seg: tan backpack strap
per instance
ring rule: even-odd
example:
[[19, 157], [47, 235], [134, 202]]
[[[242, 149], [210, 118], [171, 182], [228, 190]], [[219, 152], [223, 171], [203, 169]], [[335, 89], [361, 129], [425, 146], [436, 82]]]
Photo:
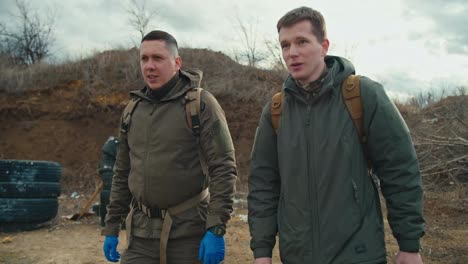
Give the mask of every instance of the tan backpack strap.
[[124, 110], [123, 119], [120, 130], [122, 134], [127, 134], [130, 126], [131, 120], [132, 115], [138, 103], [140, 102], [141, 98], [134, 98], [130, 100]]
[[188, 124], [188, 125], [192, 130], [193, 134], [198, 137], [200, 134], [200, 119], [199, 114], [200, 116], [201, 94], [202, 88], [194, 88], [186, 93], [185, 99], [186, 117]]
[[353, 121], [354, 125], [359, 137], [360, 142], [362, 146], [364, 155], [367, 160], [369, 170], [373, 169], [372, 168], [372, 164], [368, 153], [367, 144], [367, 137], [364, 132], [364, 120], [362, 103], [361, 96], [360, 75], [350, 75], [343, 83], [342, 90], [344, 101], [347, 109]]
[[[199, 143], [201, 130], [200, 111], [201, 113], [201, 91], [204, 89], [199, 87], [190, 90], [187, 92], [185, 98], [184, 96], [186, 114], [186, 118], [188, 125], [192, 130], [192, 134], [196, 137], [198, 143]], [[208, 169], [206, 160], [200, 146], [199, 151], [199, 156], [200, 162], [204, 175], [208, 175]]]
[[356, 75], [350, 75], [343, 83], [342, 90], [344, 101], [346, 105], [348, 111], [353, 121], [354, 125], [356, 129], [361, 143], [366, 145], [367, 138], [364, 133], [363, 122], [363, 112], [361, 98], [360, 80], [360, 76]]
[[185, 211], [191, 208], [195, 207], [204, 200], [209, 197], [210, 194], [208, 189], [204, 189], [204, 190], [195, 196], [185, 201], [180, 204], [170, 208], [168, 208], [163, 220], [163, 224], [161, 232], [160, 243], [160, 264], [167, 264], [167, 246], [170, 233], [173, 222], [173, 218], [172, 217]]
[[272, 99], [271, 108], [271, 114], [273, 129], [274, 127], [276, 134], [279, 127], [279, 124], [282, 112], [283, 105], [282, 105], [284, 97], [284, 92], [280, 92], [273, 95]]

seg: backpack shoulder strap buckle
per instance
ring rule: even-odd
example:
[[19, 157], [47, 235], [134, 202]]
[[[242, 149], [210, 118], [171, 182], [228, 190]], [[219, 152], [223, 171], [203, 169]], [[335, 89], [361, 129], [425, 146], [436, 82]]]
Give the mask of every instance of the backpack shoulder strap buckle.
[[271, 106], [271, 111], [272, 125], [275, 130], [276, 134], [279, 127], [279, 124], [283, 107], [284, 93], [283, 91], [273, 94]]
[[186, 111], [186, 118], [188, 125], [192, 130], [193, 136], [199, 137], [201, 132], [200, 121], [201, 95], [202, 87], [198, 87], [192, 89], [187, 92], [184, 98], [185, 107]]
[[123, 116], [123, 120], [121, 124], [120, 132], [123, 134], [127, 134], [129, 130], [130, 126], [131, 120], [132, 115], [137, 105], [141, 100], [141, 98], [132, 98], [128, 103], [124, 110]]

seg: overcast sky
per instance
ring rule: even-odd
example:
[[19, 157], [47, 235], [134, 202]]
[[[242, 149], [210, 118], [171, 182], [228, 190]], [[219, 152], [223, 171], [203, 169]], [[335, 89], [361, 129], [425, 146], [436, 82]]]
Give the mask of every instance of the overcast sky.
[[[258, 45], [260, 49], [266, 40], [277, 41], [276, 22], [285, 13], [291, 9], [305, 5], [321, 11], [327, 22], [328, 36], [331, 43], [329, 54], [343, 56], [352, 60], [358, 74], [368, 76], [382, 83], [390, 94], [405, 99], [406, 95], [431, 90], [438, 92], [443, 88], [449, 89], [461, 85], [468, 86], [468, 0], [325, 0], [320, 1], [290, 0], [285, 1], [263, 0], [206, 0], [202, 1], [186, 0], [154, 0], [147, 2], [148, 9], [154, 9], [158, 12], [150, 24], [152, 29], [161, 29], [172, 33], [182, 47], [207, 48], [231, 55], [242, 51], [242, 39], [237, 17], [246, 25], [253, 26], [257, 34]], [[131, 47], [140, 40], [139, 33], [129, 25], [126, 9], [129, 1], [85, 0], [56, 1], [52, 0], [33, 0], [30, 5], [44, 15], [51, 10], [56, 10], [55, 39], [54, 51], [58, 58], [77, 58], [108, 49]], [[16, 12], [14, 0], [0, 0], [0, 19], [8, 24], [11, 20], [8, 14]]]

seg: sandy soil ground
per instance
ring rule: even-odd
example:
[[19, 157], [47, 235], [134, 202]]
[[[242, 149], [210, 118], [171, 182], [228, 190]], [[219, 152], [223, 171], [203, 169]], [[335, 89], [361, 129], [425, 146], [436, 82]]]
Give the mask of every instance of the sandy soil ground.
[[[60, 205], [59, 214], [56, 219], [41, 229], [27, 232], [9, 233], [0, 233], [0, 263], [17, 264], [35, 263], [40, 264], [75, 264], [109, 263], [105, 259], [102, 252], [103, 238], [100, 234], [99, 217], [92, 216], [76, 221], [67, 220], [62, 217], [73, 213], [84, 203], [86, 196], [75, 200], [63, 194], [60, 198]], [[422, 253], [425, 263], [440, 263], [463, 264], [468, 263], [468, 200], [456, 198], [460, 194], [455, 191], [440, 193], [426, 193], [425, 213], [427, 224], [427, 232], [422, 241]], [[237, 208], [233, 217], [229, 224], [226, 240], [227, 244], [226, 264], [239, 264], [252, 263], [253, 259], [249, 246], [249, 234], [246, 219], [245, 201], [237, 204]], [[387, 224], [387, 235], [388, 261], [392, 264], [392, 259], [398, 249]], [[125, 235], [121, 231], [119, 247], [121, 251], [126, 243]], [[277, 248], [274, 253], [274, 263], [280, 263], [278, 251]]]

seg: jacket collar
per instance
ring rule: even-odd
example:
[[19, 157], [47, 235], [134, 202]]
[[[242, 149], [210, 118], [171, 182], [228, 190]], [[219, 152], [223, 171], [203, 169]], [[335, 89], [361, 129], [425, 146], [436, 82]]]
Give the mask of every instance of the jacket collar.
[[[317, 92], [313, 98], [319, 98], [326, 94], [331, 94], [332, 96], [336, 96], [341, 94], [341, 84], [346, 77], [351, 74], [355, 73], [354, 67], [351, 62], [343, 58], [335, 56], [325, 56], [325, 62], [328, 72], [323, 79], [322, 86]], [[283, 89], [288, 92], [300, 98], [305, 98], [305, 93], [301, 91], [302, 89], [297, 83], [297, 81], [290, 75], [289, 75], [283, 85]]]
[[175, 86], [179, 79], [179, 72], [176, 72], [174, 76], [165, 84], [159, 88], [155, 90], [150, 89], [147, 85], [144, 88], [145, 95], [154, 100], [160, 101], [160, 99], [164, 98], [165, 95], [169, 93], [171, 89]]
[[[203, 76], [203, 74], [200, 70], [196, 69], [186, 71], [182, 70], [179, 71], [179, 78], [175, 83], [172, 88], [170, 88], [168, 92], [158, 100], [153, 99], [147, 95], [148, 88], [146, 86], [139, 90], [130, 92], [130, 97], [138, 97], [151, 102], [155, 102], [157, 101], [162, 102], [174, 100], [182, 96], [189, 90], [193, 88], [200, 87], [201, 80]], [[167, 83], [171, 83], [172, 79]]]

